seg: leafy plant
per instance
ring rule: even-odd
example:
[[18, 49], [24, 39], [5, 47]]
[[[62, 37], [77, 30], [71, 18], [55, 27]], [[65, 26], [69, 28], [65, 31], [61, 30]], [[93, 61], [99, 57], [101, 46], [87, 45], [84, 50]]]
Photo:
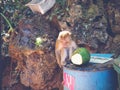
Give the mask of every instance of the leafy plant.
[[[13, 31], [16, 26], [17, 25], [19, 20], [24, 17], [29, 17], [31, 13], [31, 10], [29, 8], [25, 7], [25, 4], [29, 2], [31, 0], [0, 0], [0, 9], [1, 23], [0, 27], [1, 26], [0, 30], [1, 38], [5, 38], [3, 37], [8, 35], [9, 36], [7, 33], [8, 32], [9, 32]], [[0, 55], [5, 52], [4, 56], [6, 54], [8, 54], [8, 43], [4, 42], [1, 40], [0, 47]]]
[[49, 19], [52, 20], [52, 18], [54, 15], [57, 16], [58, 19], [60, 20], [63, 16], [69, 14], [67, 13], [69, 9], [67, 5], [67, 0], [56, 0], [56, 3], [51, 13], [50, 15], [49, 13]]
[[41, 45], [43, 41], [41, 37], [37, 37], [35, 42], [36, 46], [39, 46], [37, 47], [41, 46]]
[[[25, 16], [25, 14], [28, 14], [30, 10], [27, 10], [27, 7], [25, 7], [25, 4], [29, 1], [31, 0], [20, 0], [22, 1], [18, 0], [1, 0], [0, 3], [0, 7], [1, 5], [0, 9], [1, 13], [7, 18], [13, 27], [17, 27], [16, 26], [19, 20]], [[3, 25], [1, 25], [4, 30], [7, 31], [9, 27], [5, 21], [3, 20], [5, 19], [1, 19], [3, 23], [1, 24]]]
[[66, 0], [56, 0], [56, 4], [57, 3], [62, 6], [64, 6], [66, 2]]
[[5, 20], [9, 26], [9, 28], [8, 32], [12, 32], [14, 30], [11, 24], [7, 18], [1, 13], [0, 14]]

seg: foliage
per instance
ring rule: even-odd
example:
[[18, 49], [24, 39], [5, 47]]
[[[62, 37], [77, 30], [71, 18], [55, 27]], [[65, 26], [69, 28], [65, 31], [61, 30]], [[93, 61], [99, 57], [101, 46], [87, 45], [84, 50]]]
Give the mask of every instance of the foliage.
[[13, 28], [8, 19], [1, 13], [0, 14], [5, 20], [9, 26], [10, 29], [7, 31], [9, 32], [13, 31]]
[[[0, 6], [0, 11], [3, 11], [1, 13], [8, 19], [13, 27], [15, 27], [20, 19], [26, 15], [24, 14], [26, 10], [25, 4], [31, 0], [0, 0], [0, 4], [1, 8]], [[9, 29], [7, 28], [11, 28], [7, 25], [7, 23], [3, 18], [2, 21], [2, 29], [6, 31]], [[27, 14], [31, 12], [26, 12]]]
[[[8, 22], [9, 20], [13, 28], [17, 26], [16, 25], [18, 24], [18, 22], [21, 18], [28, 17], [30, 16], [32, 12], [31, 11], [30, 9], [25, 6], [25, 4], [31, 1], [32, 0], [0, 0], [0, 4], [1, 8], [0, 6], [0, 11], [3, 11], [1, 12], [8, 20]], [[67, 0], [56, 0], [56, 5], [54, 9], [52, 11], [52, 15], [51, 13], [50, 17], [54, 15], [59, 15], [58, 18], [60, 18], [65, 14], [66, 10], [68, 10], [66, 6]], [[9, 29], [10, 28], [4, 19], [2, 19], [2, 26], [1, 24], [2, 28], [2, 32], [4, 29], [6, 33]]]
[[57, 3], [62, 6], [64, 6], [66, 2], [66, 0], [56, 0], [56, 4]]
[[57, 16], [57, 19], [61, 20], [64, 15], [68, 15], [68, 11], [69, 9], [67, 4], [68, 2], [68, 0], [56, 0], [56, 3], [52, 11], [49, 15], [49, 19], [51, 20], [54, 15]]
[[[29, 8], [25, 7], [25, 4], [29, 2], [31, 0], [0, 0], [0, 14], [1, 22], [0, 20], [1, 24], [1, 28], [0, 29], [1, 33], [0, 34], [2, 35], [1, 39], [2, 38], [10, 36], [6, 33], [9, 32], [13, 31], [16, 26], [17, 25], [19, 20], [22, 18], [27, 16], [28, 17], [30, 16], [31, 12]], [[4, 55], [8, 54], [8, 43], [4, 42], [1, 42], [0, 49], [1, 52], [0, 53], [2, 53], [2, 55]]]
[[37, 37], [39, 38], [36, 38], [36, 43], [35, 41], [36, 46], [42, 46], [40, 45], [44, 42], [43, 41], [41, 37]]
[[[21, 18], [29, 17], [34, 14], [32, 12], [27, 6], [26, 8], [25, 4], [26, 4], [32, 0], [0, 0], [0, 7], [1, 5], [0, 10], [1, 15], [0, 16], [2, 16], [1, 19], [1, 28], [2, 34], [1, 32], [2, 37], [8, 35], [7, 33], [12, 30], [17, 26], [18, 22]], [[52, 18], [52, 16], [57, 15], [59, 20], [60, 18], [61, 20], [61, 17], [65, 15], [66, 11], [66, 6], [67, 0], [56, 0], [56, 4], [51, 13], [50, 15], [49, 13], [49, 18]], [[6, 46], [5, 46], [6, 44], [3, 45], [1, 42], [2, 46], [3, 47], [8, 47]], [[35, 43], [36, 45], [40, 45], [40, 43]], [[6, 42], [2, 42], [4, 43]], [[8, 49], [4, 49], [6, 50]], [[7, 51], [3, 51], [5, 52]]]

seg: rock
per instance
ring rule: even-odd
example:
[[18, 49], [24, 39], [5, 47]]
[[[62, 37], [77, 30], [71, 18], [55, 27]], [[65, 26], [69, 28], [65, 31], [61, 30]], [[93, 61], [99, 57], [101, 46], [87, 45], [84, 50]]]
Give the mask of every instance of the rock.
[[119, 8], [120, 3], [117, 2], [117, 0], [114, 1], [110, 0], [105, 7], [106, 7], [106, 11], [108, 14], [108, 16], [107, 16], [109, 19], [112, 31], [116, 34], [120, 33], [119, 27], [120, 23], [119, 25], [120, 21], [120, 6]]
[[113, 39], [114, 44], [115, 43], [119, 43], [120, 41], [120, 34], [116, 35]]
[[104, 48], [101, 46], [105, 45], [109, 37], [106, 31], [107, 26], [105, 25], [107, 24], [103, 23], [103, 19], [100, 20], [96, 22], [90, 21], [88, 20], [90, 19], [77, 19], [75, 22], [74, 29], [72, 31], [74, 39], [75, 38], [78, 45], [78, 46], [82, 46], [80, 45], [84, 46], [86, 45], [93, 48], [94, 50], [95, 48], [98, 52], [100, 50], [97, 50], [101, 48], [99, 47]]
[[111, 27], [113, 28], [112, 29], [115, 34], [120, 34], [120, 25], [115, 25]]
[[[81, 5], [77, 5], [73, 3], [70, 8], [69, 12], [70, 16], [70, 18], [74, 18], [72, 19], [74, 20], [78, 18], [82, 17], [82, 9]], [[70, 22], [75, 22], [73, 21], [71, 21], [67, 20]]]
[[[62, 18], [62, 20], [59, 20], [59, 23], [61, 27], [61, 30], [69, 30], [69, 31], [73, 28], [74, 24], [74, 20], [78, 19], [78, 18], [82, 17], [82, 9], [81, 5], [76, 5], [75, 2], [75, 0], [72, 5], [71, 3], [68, 13], [68, 15], [64, 15]], [[69, 25], [68, 26], [68, 24], [69, 24]]]
[[97, 5], [93, 4], [91, 4], [87, 12], [87, 16], [85, 17], [89, 18], [93, 18], [98, 15], [99, 15], [99, 10]]

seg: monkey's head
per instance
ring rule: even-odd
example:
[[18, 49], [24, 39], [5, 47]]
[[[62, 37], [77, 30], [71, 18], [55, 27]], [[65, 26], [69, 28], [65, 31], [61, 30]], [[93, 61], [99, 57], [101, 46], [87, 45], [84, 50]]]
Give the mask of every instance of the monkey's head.
[[59, 40], [63, 42], [63, 43], [67, 43], [71, 41], [71, 32], [69, 31], [62, 31], [59, 33], [58, 40]]

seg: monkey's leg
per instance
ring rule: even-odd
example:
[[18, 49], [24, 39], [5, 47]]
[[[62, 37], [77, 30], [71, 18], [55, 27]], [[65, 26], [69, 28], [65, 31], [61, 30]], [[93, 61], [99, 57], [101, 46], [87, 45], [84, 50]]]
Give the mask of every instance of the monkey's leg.
[[73, 52], [73, 48], [71, 47], [69, 50], [69, 60], [70, 60]]

